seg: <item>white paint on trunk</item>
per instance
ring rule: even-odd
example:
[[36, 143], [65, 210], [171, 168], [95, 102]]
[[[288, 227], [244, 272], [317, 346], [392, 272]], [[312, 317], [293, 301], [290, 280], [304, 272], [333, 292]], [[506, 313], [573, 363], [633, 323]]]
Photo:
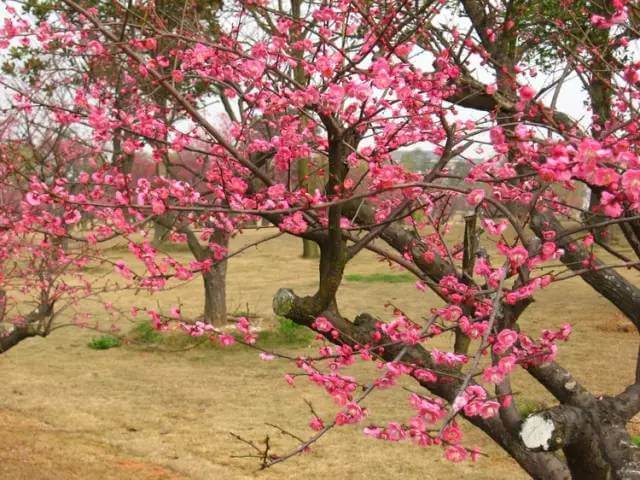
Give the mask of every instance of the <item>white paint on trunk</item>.
[[520, 436], [526, 447], [533, 450], [540, 449], [547, 451], [550, 447], [549, 443], [553, 436], [555, 428], [552, 420], [545, 418], [543, 415], [535, 414], [526, 418], [521, 427]]

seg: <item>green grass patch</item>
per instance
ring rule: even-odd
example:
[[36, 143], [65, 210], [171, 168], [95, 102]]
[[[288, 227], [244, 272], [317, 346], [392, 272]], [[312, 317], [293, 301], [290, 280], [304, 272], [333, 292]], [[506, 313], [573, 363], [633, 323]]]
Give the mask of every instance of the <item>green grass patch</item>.
[[345, 280], [354, 282], [375, 283], [408, 283], [416, 281], [416, 277], [408, 273], [393, 274], [387, 273], [376, 273], [372, 274], [347, 274], [344, 276]]
[[635, 445], [640, 447], [640, 436], [631, 436], [631, 439], [632, 441]]
[[105, 350], [121, 346], [121, 341], [117, 338], [110, 335], [104, 335], [99, 337], [93, 338], [88, 344], [89, 348], [96, 350]]
[[148, 348], [152, 350], [157, 349], [160, 351], [175, 351], [190, 350], [194, 348], [211, 348], [216, 346], [216, 343], [209, 341], [209, 334], [198, 337], [191, 336], [180, 330], [174, 330], [162, 332], [155, 329], [149, 321], [144, 320], [137, 323], [129, 332], [127, 336], [128, 344], [135, 347], [139, 347]]
[[548, 406], [544, 402], [532, 400], [524, 399], [518, 399], [517, 406], [519, 412], [522, 417], [526, 417], [544, 410], [548, 408]]
[[157, 344], [163, 341], [163, 335], [154, 328], [149, 321], [144, 321], [144, 320], [137, 323], [129, 333], [128, 337], [135, 343], [150, 344]]
[[312, 341], [315, 336], [314, 332], [309, 329], [283, 317], [276, 317], [277, 325], [272, 329], [261, 332], [258, 336], [258, 344], [263, 347], [278, 346], [284, 345], [289, 346], [300, 346], [307, 345]]
[[[133, 347], [162, 351], [177, 351], [196, 349], [228, 350], [242, 347], [236, 345], [229, 347], [223, 347], [217, 341], [211, 342], [208, 335], [193, 337], [180, 330], [162, 332], [155, 330], [149, 321], [139, 321], [127, 334], [127, 344]], [[277, 317], [275, 327], [258, 333], [258, 343], [261, 347], [266, 348], [285, 346], [291, 346], [296, 347], [309, 345], [315, 336], [313, 331], [290, 320], [282, 317]], [[242, 336], [234, 330], [226, 332], [241, 341]]]

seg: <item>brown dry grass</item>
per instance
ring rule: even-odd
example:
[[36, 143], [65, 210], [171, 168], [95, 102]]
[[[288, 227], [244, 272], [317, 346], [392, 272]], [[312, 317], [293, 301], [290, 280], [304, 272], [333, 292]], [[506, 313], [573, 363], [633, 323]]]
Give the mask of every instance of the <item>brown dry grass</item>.
[[[264, 424], [273, 422], [304, 436], [311, 432], [305, 427], [310, 417], [302, 398], [309, 398], [320, 412], [330, 414], [335, 408], [317, 389], [300, 380], [296, 388], [287, 387], [281, 376], [292, 367], [280, 362], [259, 362], [256, 353], [235, 347], [228, 350], [200, 348], [180, 353], [147, 352], [130, 347], [95, 352], [85, 345], [96, 333], [71, 327], [59, 330], [47, 339], [30, 339], [1, 357], [0, 410], [0, 479], [198, 479], [363, 478], [452, 479], [464, 476], [473, 480], [527, 478], [517, 466], [479, 433], [471, 430], [467, 442], [480, 446], [489, 456], [474, 464], [451, 465], [443, 460], [439, 449], [420, 450], [409, 445], [380, 442], [362, 437], [361, 426], [340, 428], [316, 446], [311, 452], [265, 472], [257, 472], [254, 460], [231, 458], [248, 450], [229, 436], [230, 430], [247, 438], [260, 439], [268, 432], [279, 453], [293, 443]], [[530, 333], [569, 321], [576, 326], [571, 342], [561, 346], [560, 358], [585, 385], [599, 393], [617, 393], [632, 377], [637, 345], [636, 336], [608, 326], [617, 315], [612, 306], [576, 279], [547, 289], [527, 311], [522, 322]], [[271, 297], [279, 287], [293, 287], [298, 294], [311, 293], [316, 281], [316, 263], [298, 258], [299, 242], [290, 238], [283, 238], [251, 249], [231, 262], [229, 272], [229, 310], [249, 310], [260, 317], [271, 318]], [[386, 302], [392, 302], [415, 317], [425, 315], [436, 302], [434, 295], [418, 292], [411, 283], [368, 283], [345, 282], [339, 301], [346, 316], [365, 311], [384, 316]], [[186, 315], [197, 315], [202, 307], [199, 280], [153, 297], [123, 291], [112, 298], [119, 305], [142, 304], [167, 306], [181, 302]], [[408, 417], [406, 396], [395, 389], [374, 394], [368, 403], [373, 423]], [[551, 400], [541, 388], [529, 385], [522, 373], [514, 378], [514, 390], [534, 405], [551, 404]], [[348, 273], [368, 274], [389, 271], [387, 266], [366, 253], [349, 265]], [[104, 328], [114, 322], [126, 331], [132, 324], [126, 320], [112, 320], [101, 307], [89, 306]], [[233, 241], [234, 248], [253, 241], [266, 233], [251, 231]], [[112, 255], [129, 257], [129, 253], [114, 249]], [[355, 368], [366, 375], [367, 365]], [[188, 259], [186, 252], [175, 255]]]

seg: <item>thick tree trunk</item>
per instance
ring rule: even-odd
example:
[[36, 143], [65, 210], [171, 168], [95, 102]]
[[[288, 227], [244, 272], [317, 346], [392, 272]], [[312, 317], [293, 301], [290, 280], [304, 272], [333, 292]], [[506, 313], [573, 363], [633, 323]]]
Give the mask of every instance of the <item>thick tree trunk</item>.
[[[203, 318], [205, 322], [218, 326], [222, 326], [226, 324], [227, 320], [226, 299], [226, 283], [227, 261], [216, 262], [215, 260], [209, 271], [202, 272], [205, 299], [204, 306]], [[186, 235], [189, 248], [198, 261], [213, 260], [212, 255], [212, 251], [207, 247], [202, 246], [196, 234], [188, 227], [183, 227], [180, 231]], [[227, 248], [229, 243], [229, 237], [227, 233], [222, 231], [216, 230], [211, 237], [211, 241], [223, 247]]]
[[227, 320], [226, 299], [226, 261], [212, 268], [210, 272], [203, 273], [204, 293], [205, 297], [204, 316], [205, 322], [218, 326], [222, 326], [226, 324]]
[[169, 230], [164, 226], [157, 222], [155, 222], [153, 228], [154, 226], [152, 245], [157, 248], [157, 247], [161, 246], [169, 232]]
[[626, 420], [616, 406], [613, 399], [606, 397], [600, 400], [594, 400], [583, 408], [565, 405], [561, 405], [548, 410], [531, 415], [522, 423], [520, 434], [524, 444], [533, 451], [552, 451], [562, 449], [573, 479], [605, 480], [616, 479], [632, 480], [640, 478], [640, 448], [634, 445], [625, 427]]
[[[227, 261], [216, 261], [209, 246], [203, 246], [195, 232], [187, 225], [178, 225], [173, 227], [179, 232], [186, 235], [188, 247], [195, 258], [200, 262], [211, 261], [212, 265], [209, 271], [202, 271], [204, 294], [204, 302], [203, 321], [218, 326], [223, 326], [227, 322], [226, 299], [226, 281]], [[227, 249], [229, 242], [229, 233], [215, 229], [209, 241]], [[171, 219], [165, 214], [156, 220], [156, 227], [162, 227], [166, 229]]]

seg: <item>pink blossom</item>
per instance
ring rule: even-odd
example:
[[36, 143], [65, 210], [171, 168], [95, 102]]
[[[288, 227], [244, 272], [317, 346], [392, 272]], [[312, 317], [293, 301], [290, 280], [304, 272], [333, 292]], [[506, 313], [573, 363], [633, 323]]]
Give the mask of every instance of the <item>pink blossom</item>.
[[28, 204], [32, 206], [37, 206], [41, 204], [38, 194], [30, 191], [26, 193], [25, 198]]
[[483, 218], [482, 223], [486, 231], [487, 231], [492, 235], [500, 236], [508, 227], [508, 223], [505, 219], [501, 220], [497, 223], [491, 219], [487, 218]]
[[528, 252], [523, 246], [519, 245], [511, 249], [507, 249], [506, 252], [508, 258], [513, 268], [517, 268], [525, 263], [528, 257]]
[[464, 461], [467, 457], [467, 451], [463, 447], [459, 446], [450, 446], [445, 449], [445, 458], [450, 461], [456, 463]]
[[77, 223], [81, 220], [81, 216], [80, 212], [76, 209], [73, 210], [65, 212], [64, 219], [64, 220], [66, 224], [70, 224], [72, 225]]
[[437, 376], [432, 372], [427, 370], [421, 369], [416, 369], [413, 373], [414, 377], [421, 382], [430, 383], [436, 382], [437, 380]]
[[619, 9], [611, 18], [611, 23], [614, 24], [621, 24], [626, 22], [628, 18], [628, 16], [625, 10], [623, 9]]
[[130, 280], [134, 277], [131, 271], [122, 260], [117, 260], [114, 266], [114, 270], [128, 280]]
[[526, 85], [519, 88], [518, 91], [521, 101], [522, 99], [525, 103], [531, 100], [535, 97], [536, 93], [534, 89], [531, 87], [527, 85]]
[[484, 402], [480, 408], [480, 416], [485, 419], [491, 418], [497, 415], [499, 411], [500, 407], [500, 403], [493, 401], [488, 401]]
[[390, 422], [385, 429], [385, 439], [390, 441], [395, 442], [403, 440], [406, 436], [405, 432], [400, 424], [396, 422]]
[[184, 79], [184, 75], [182, 71], [178, 70], [173, 70], [171, 73], [172, 80], [176, 83], [181, 83]]
[[260, 79], [265, 69], [265, 65], [262, 61], [258, 60], [246, 60], [241, 63], [240, 68], [241, 71], [246, 78], [250, 80], [255, 80]]
[[468, 194], [467, 195], [467, 202], [469, 205], [476, 206], [480, 204], [483, 200], [485, 196], [485, 194], [484, 190], [480, 189], [474, 189]]
[[455, 422], [451, 422], [450, 424], [445, 427], [442, 431], [442, 436], [443, 440], [449, 444], [453, 445], [457, 444], [461, 441], [462, 437], [462, 432], [458, 426]]
[[218, 338], [222, 346], [230, 346], [234, 344], [236, 339], [232, 336], [227, 334], [219, 334]]
[[640, 200], [640, 169], [630, 169], [623, 173], [621, 182], [624, 189], [625, 193], [631, 200], [636, 202]]
[[452, 352], [443, 352], [438, 350], [434, 348], [431, 352], [431, 356], [435, 363], [440, 364], [446, 365], [450, 367], [454, 367], [462, 363], [466, 363], [468, 359], [465, 355], [461, 354], [456, 354]]
[[363, 420], [367, 413], [366, 410], [356, 403], [352, 402], [348, 402], [345, 406], [345, 409], [337, 414], [335, 420], [337, 425], [343, 425], [357, 423]]
[[161, 199], [154, 198], [151, 202], [152, 210], [155, 215], [161, 215], [166, 212], [166, 208], [164, 203]]
[[316, 318], [311, 327], [318, 331], [323, 332], [328, 332], [332, 330], [333, 326], [326, 317], [321, 316]]
[[541, 251], [541, 255], [544, 260], [548, 259], [553, 257], [557, 250], [556, 244], [553, 242], [545, 242], [542, 246]]
[[240, 317], [236, 323], [236, 329], [241, 333], [246, 334], [250, 333], [250, 324], [249, 320], [245, 317]]
[[380, 439], [382, 434], [384, 430], [382, 428], [373, 426], [369, 426], [364, 428], [363, 431], [364, 434], [373, 438]]
[[505, 330], [500, 331], [495, 340], [493, 346], [494, 351], [498, 354], [501, 354], [508, 350], [516, 341], [518, 337], [517, 332], [507, 329], [503, 329]]
[[373, 82], [374, 86], [380, 89], [384, 89], [389, 87], [392, 81], [388, 62], [385, 57], [380, 57], [374, 62], [372, 66], [373, 78]]
[[302, 212], [298, 211], [293, 214], [288, 216], [284, 218], [280, 225], [280, 229], [294, 234], [301, 234], [307, 231], [308, 225], [304, 219]]
[[487, 367], [484, 371], [482, 377], [487, 383], [497, 384], [501, 383], [504, 379], [505, 375], [501, 372], [499, 368], [495, 367]]
[[319, 431], [323, 429], [324, 427], [324, 423], [320, 417], [314, 416], [310, 422], [309, 425], [311, 429], [315, 431]]

